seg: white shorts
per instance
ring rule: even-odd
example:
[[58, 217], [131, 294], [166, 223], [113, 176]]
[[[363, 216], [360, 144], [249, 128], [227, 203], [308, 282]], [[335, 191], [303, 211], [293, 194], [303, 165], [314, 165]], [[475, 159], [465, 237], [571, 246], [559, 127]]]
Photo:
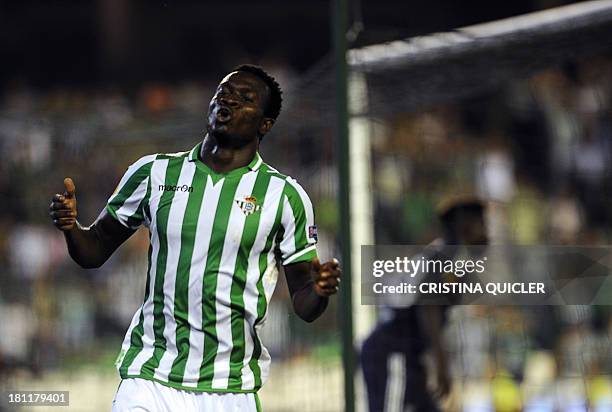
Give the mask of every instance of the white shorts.
[[112, 412], [173, 412], [177, 411], [184, 412], [261, 412], [257, 395], [253, 393], [216, 393], [189, 391], [174, 388], [149, 380], [137, 378], [129, 378], [121, 381], [113, 402]]

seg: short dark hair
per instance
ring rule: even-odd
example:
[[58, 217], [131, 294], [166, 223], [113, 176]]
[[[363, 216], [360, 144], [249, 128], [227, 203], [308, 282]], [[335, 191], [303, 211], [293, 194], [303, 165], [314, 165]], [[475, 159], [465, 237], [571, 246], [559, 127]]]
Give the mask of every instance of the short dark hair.
[[483, 203], [477, 200], [472, 200], [454, 204], [450, 207], [442, 213], [441, 213], [439, 217], [442, 222], [443, 226], [447, 228], [452, 228], [457, 219], [460, 213], [462, 217], [467, 215], [473, 217], [482, 217], [484, 212], [484, 207]]
[[240, 71], [250, 73], [256, 76], [266, 83], [270, 91], [270, 98], [264, 112], [264, 116], [276, 119], [280, 113], [282, 104], [282, 91], [279, 84], [274, 77], [267, 73], [264, 69], [259, 66], [248, 64], [243, 64], [236, 67], [233, 71]]

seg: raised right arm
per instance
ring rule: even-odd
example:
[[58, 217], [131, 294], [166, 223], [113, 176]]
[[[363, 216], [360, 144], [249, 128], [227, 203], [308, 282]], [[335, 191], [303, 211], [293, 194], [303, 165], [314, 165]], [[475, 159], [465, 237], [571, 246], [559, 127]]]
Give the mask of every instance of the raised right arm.
[[59, 230], [63, 231], [69, 253], [73, 260], [83, 268], [96, 268], [101, 266], [123, 242], [129, 238], [135, 231], [122, 225], [104, 209], [94, 223], [88, 227], [84, 227], [77, 221], [76, 192], [73, 180], [67, 177], [64, 181], [66, 191], [62, 194], [55, 194], [50, 205], [50, 216], [54, 224]]

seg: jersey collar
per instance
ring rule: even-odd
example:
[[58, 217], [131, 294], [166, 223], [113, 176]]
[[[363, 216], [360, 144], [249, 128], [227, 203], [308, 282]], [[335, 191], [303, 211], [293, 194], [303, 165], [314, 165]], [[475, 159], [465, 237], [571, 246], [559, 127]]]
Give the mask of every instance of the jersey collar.
[[[254, 157], [250, 163], [246, 166], [249, 170], [253, 171], [257, 171], [260, 167], [263, 162], [262, 158], [258, 152], [256, 152]], [[201, 162], [199, 158], [199, 153], [201, 149], [202, 142], [199, 142], [190, 152], [188, 158], [192, 162], [197, 161]]]

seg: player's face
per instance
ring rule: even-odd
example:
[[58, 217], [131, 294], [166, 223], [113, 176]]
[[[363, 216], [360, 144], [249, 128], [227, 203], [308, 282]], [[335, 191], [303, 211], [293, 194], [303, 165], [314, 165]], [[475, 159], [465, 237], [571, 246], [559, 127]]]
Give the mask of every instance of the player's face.
[[265, 122], [264, 117], [264, 110], [269, 100], [269, 90], [266, 84], [255, 75], [245, 72], [232, 72], [221, 81], [209, 105], [208, 118], [208, 132], [213, 134], [223, 143], [241, 145], [249, 142], [258, 137], [258, 134], [265, 134], [267, 128], [262, 126]]

